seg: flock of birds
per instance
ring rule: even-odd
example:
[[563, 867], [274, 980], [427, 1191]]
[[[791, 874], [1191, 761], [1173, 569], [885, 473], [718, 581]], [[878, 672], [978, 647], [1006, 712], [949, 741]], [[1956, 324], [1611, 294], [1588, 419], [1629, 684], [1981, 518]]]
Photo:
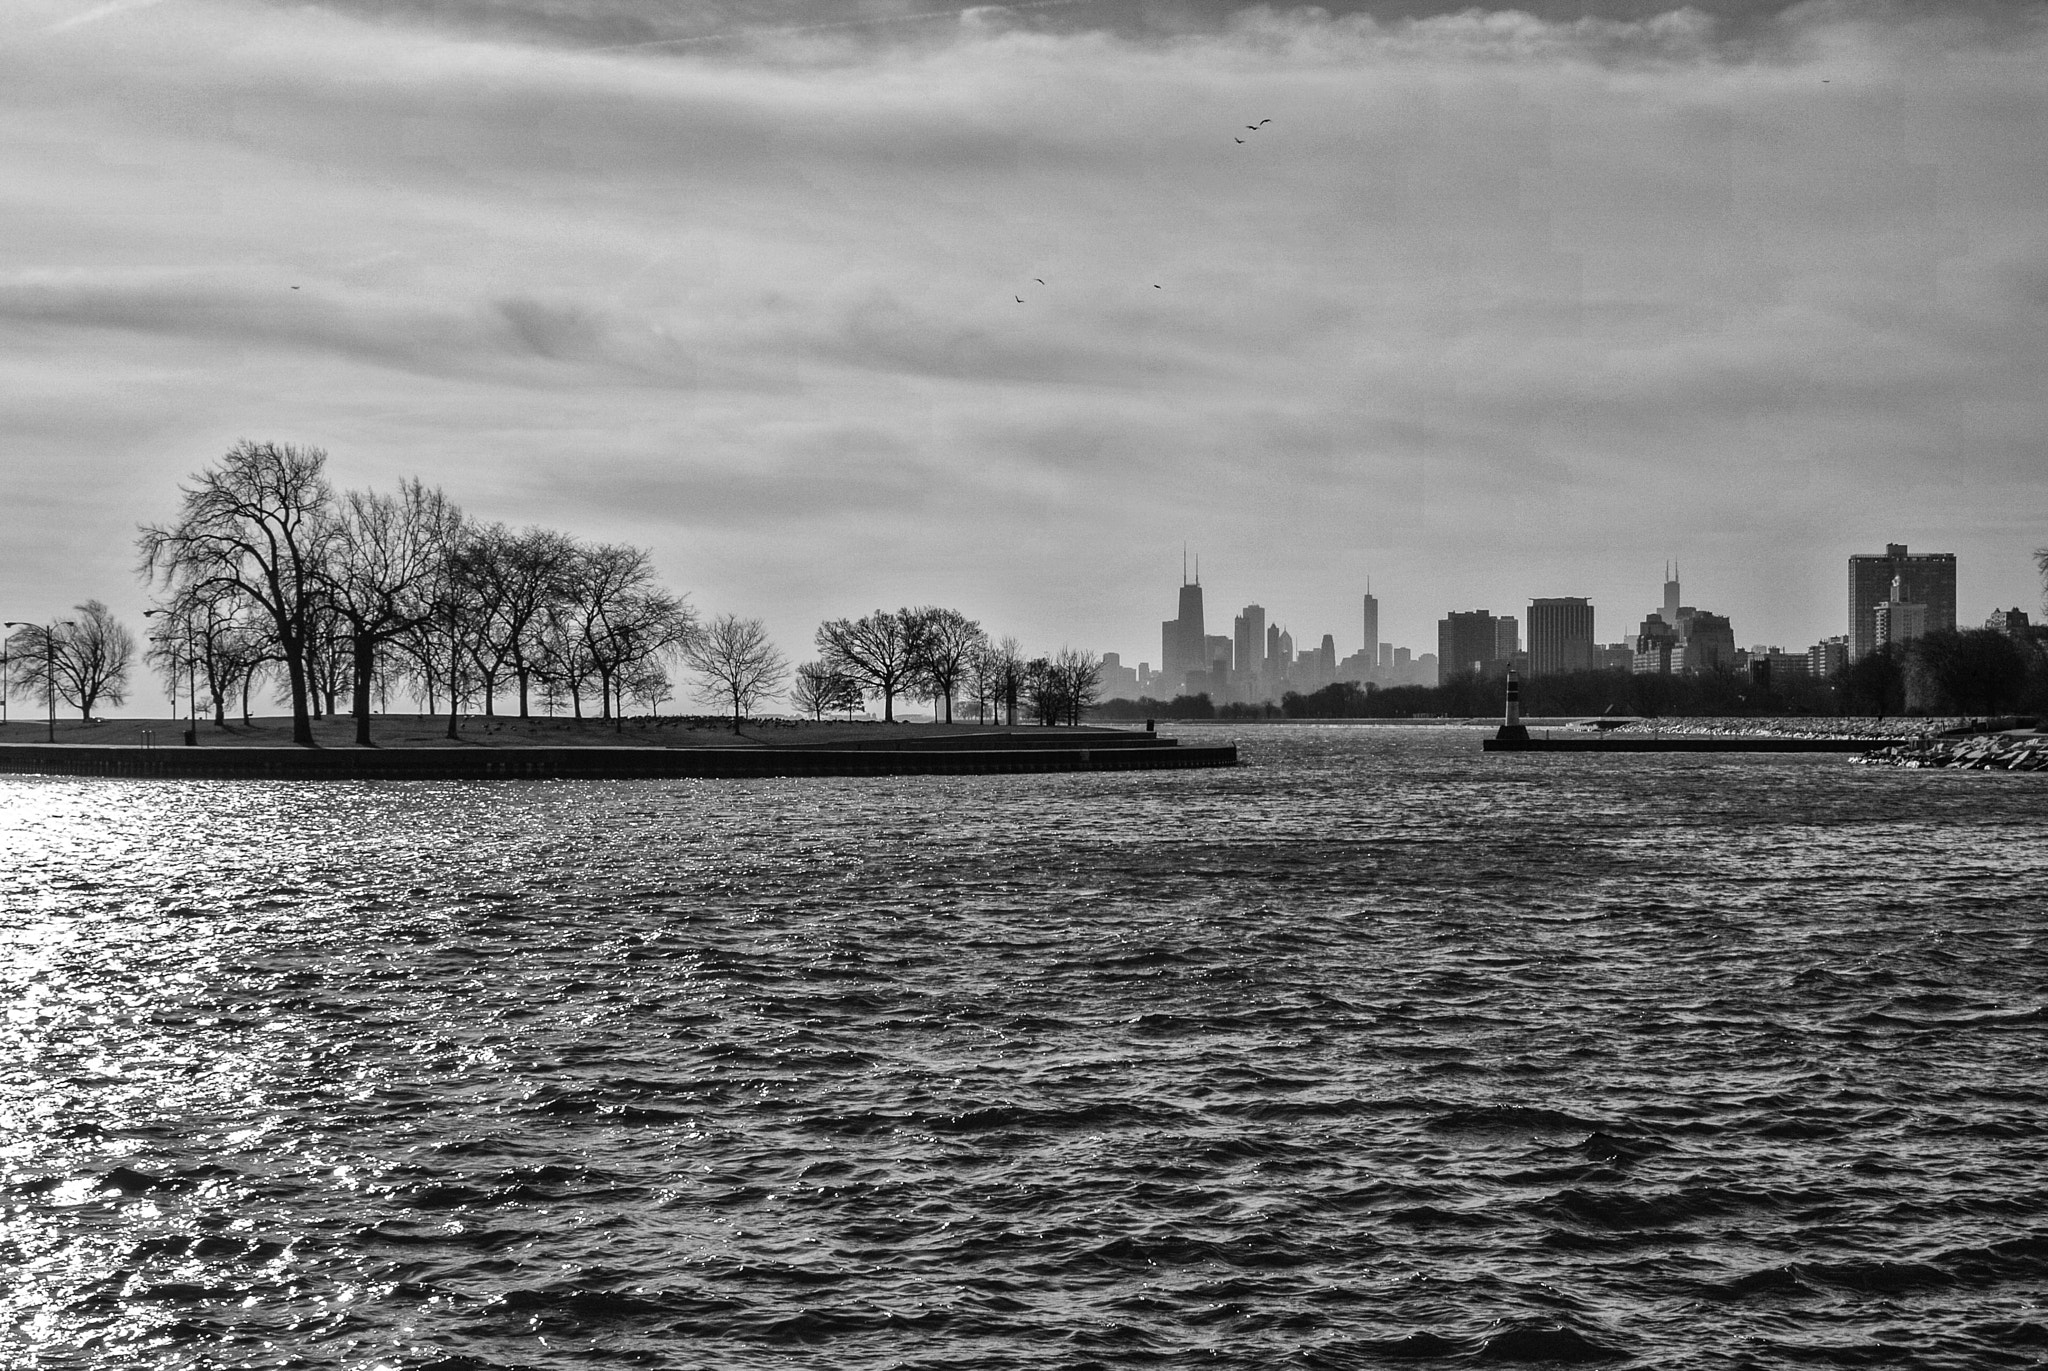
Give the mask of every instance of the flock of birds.
[[[1256, 124], [1243, 126], [1247, 132], [1256, 133], [1266, 125], [1272, 122], [1271, 118], [1263, 118]], [[1020, 305], [1026, 303], [1024, 297], [1020, 295], [1014, 295], [1015, 302]], [[1241, 145], [1247, 142], [1246, 138], [1233, 136], [1235, 143]], [[1043, 278], [1033, 278], [1037, 285], [1043, 286], [1047, 284]], [[1153, 283], [1153, 289], [1159, 290], [1164, 288], [1157, 283]]]

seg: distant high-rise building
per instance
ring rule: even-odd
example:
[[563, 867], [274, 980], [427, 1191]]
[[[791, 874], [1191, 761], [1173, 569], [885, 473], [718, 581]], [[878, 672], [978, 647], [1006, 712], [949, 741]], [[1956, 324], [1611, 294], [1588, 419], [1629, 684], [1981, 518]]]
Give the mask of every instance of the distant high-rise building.
[[1363, 598], [1363, 615], [1362, 613], [1364, 651], [1369, 654], [1375, 653], [1378, 646], [1379, 609], [1377, 599], [1368, 589]]
[[1860, 554], [1849, 557], [1849, 646], [1852, 661], [1868, 655], [1879, 643], [1877, 624], [1879, 606], [1893, 602], [1893, 582], [1898, 582], [1899, 602], [1924, 606], [1924, 633], [1956, 628], [1956, 557], [1953, 553], [1910, 554], [1905, 544], [1888, 544], [1884, 555]]
[[1291, 633], [1281, 627], [1271, 639], [1274, 645], [1272, 660], [1284, 669], [1294, 661], [1294, 645]]
[[1179, 593], [1178, 614], [1176, 619], [1162, 622], [1162, 672], [1170, 688], [1178, 692], [1187, 673], [1209, 670], [1205, 642], [1203, 600], [1198, 569], [1192, 582], [1187, 579], [1187, 569], [1184, 563], [1184, 581]]
[[1595, 642], [1594, 610], [1589, 600], [1581, 597], [1538, 598], [1531, 601], [1528, 614], [1529, 675], [1533, 677], [1588, 670], [1592, 667]]
[[1106, 652], [1101, 655], [1099, 684], [1102, 697], [1106, 699], [1126, 698], [1133, 699], [1137, 697], [1140, 687], [1140, 672], [1122, 665], [1120, 655], [1115, 652]]
[[1385, 670], [1390, 669], [1394, 664], [1394, 649], [1391, 642], [1383, 641], [1378, 644], [1378, 665], [1380, 669]]
[[1496, 617], [1496, 643], [1495, 660], [1505, 663], [1521, 651], [1521, 641], [1518, 622], [1515, 616], [1502, 615]]
[[1728, 617], [1682, 606], [1677, 627], [1678, 642], [1683, 654], [1683, 669], [1690, 672], [1734, 667], [1736, 648], [1731, 622]]
[[1250, 673], [1262, 669], [1265, 649], [1266, 628], [1264, 608], [1256, 604], [1246, 605], [1235, 621], [1235, 666], [1240, 672]]
[[1669, 675], [1673, 668], [1673, 654], [1678, 642], [1675, 630], [1660, 614], [1652, 613], [1644, 619], [1636, 635], [1632, 668], [1635, 674]]
[[1264, 663], [1265, 669], [1276, 675], [1284, 674], [1285, 660], [1282, 656], [1280, 644], [1281, 631], [1277, 623], [1267, 626]]
[[1465, 612], [1452, 612], [1440, 621], [1437, 659], [1439, 684], [1475, 671], [1484, 672], [1500, 659], [1499, 651], [1500, 635], [1498, 618], [1485, 609]]
[[1681, 593], [1678, 569], [1676, 563], [1667, 563], [1663, 588], [1663, 599], [1661, 616], [1665, 624], [1675, 628], [1677, 624], [1681, 607]]
[[1845, 635], [1824, 640], [1808, 649], [1808, 674], [1821, 679], [1830, 678], [1848, 664], [1848, 639]]
[[1903, 645], [1925, 636], [1928, 630], [1928, 605], [1904, 600], [1903, 574], [1894, 577], [1888, 600], [1874, 608], [1874, 633], [1878, 645]]
[[1214, 675], [1228, 674], [1233, 668], [1234, 656], [1234, 643], [1231, 637], [1224, 635], [1206, 635], [1204, 642], [1206, 668]]

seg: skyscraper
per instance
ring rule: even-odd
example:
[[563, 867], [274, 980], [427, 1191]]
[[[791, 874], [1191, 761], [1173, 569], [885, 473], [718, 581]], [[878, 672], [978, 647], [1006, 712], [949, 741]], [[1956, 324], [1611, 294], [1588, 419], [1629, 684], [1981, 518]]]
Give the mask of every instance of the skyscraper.
[[1594, 610], [1589, 600], [1581, 597], [1532, 599], [1528, 614], [1529, 676], [1535, 677], [1591, 669], [1595, 640]]
[[1876, 645], [1904, 645], [1926, 635], [1927, 605], [1907, 601], [1904, 597], [1902, 576], [1895, 576], [1888, 601], [1877, 606], [1874, 615]]
[[1189, 581], [1184, 560], [1184, 581], [1179, 593], [1177, 619], [1162, 622], [1162, 671], [1170, 688], [1178, 693], [1188, 672], [1208, 670], [1202, 591], [1197, 570], [1193, 581]]
[[1363, 638], [1364, 650], [1369, 654], [1376, 654], [1380, 640], [1378, 636], [1379, 616], [1377, 599], [1368, 589], [1363, 598]]
[[1265, 612], [1262, 606], [1249, 603], [1235, 619], [1235, 665], [1241, 673], [1255, 672], [1262, 668], [1266, 649], [1266, 635]]
[[1867, 656], [1877, 645], [1877, 607], [1891, 603], [1896, 579], [1899, 602], [1925, 606], [1923, 633], [1956, 628], [1956, 557], [1953, 553], [1910, 554], [1904, 544], [1888, 544], [1884, 555], [1860, 554], [1849, 557], [1849, 644], [1851, 661]]
[[1439, 685], [1474, 671], [1485, 672], [1498, 661], [1499, 619], [1485, 609], [1466, 612], [1452, 612], [1440, 621], [1437, 665]]
[[1676, 630], [1681, 604], [1681, 593], [1678, 569], [1676, 563], [1667, 563], [1663, 591], [1663, 603], [1661, 614], [1666, 625]]

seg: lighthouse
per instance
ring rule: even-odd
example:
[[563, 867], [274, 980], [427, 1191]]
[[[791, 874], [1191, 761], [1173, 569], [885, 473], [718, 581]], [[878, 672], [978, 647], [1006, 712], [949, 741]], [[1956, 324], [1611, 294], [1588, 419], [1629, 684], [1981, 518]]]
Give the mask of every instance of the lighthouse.
[[1511, 665], [1506, 672], [1504, 721], [1496, 736], [1496, 743], [1502, 745], [1526, 744], [1529, 740], [1528, 732], [1521, 720], [1520, 683], [1517, 672]]

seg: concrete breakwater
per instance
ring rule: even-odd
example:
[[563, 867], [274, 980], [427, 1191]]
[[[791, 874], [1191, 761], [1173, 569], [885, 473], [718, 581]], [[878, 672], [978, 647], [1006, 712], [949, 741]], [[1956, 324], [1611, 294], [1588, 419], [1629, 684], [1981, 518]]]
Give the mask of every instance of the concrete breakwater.
[[1172, 739], [1132, 731], [1049, 731], [832, 745], [696, 747], [418, 747], [399, 749], [256, 747], [191, 748], [77, 744], [0, 744], [0, 772], [175, 779], [630, 779], [877, 776], [1187, 769], [1236, 765], [1235, 745], [1183, 746]]
[[1966, 737], [1933, 737], [1876, 749], [1855, 760], [1861, 765], [1924, 769], [1963, 769], [2029, 771], [2048, 771], [2048, 734], [2034, 731], [1986, 734]]
[[1501, 736], [1482, 740], [1484, 751], [1571, 752], [1692, 752], [1700, 753], [1751, 752], [1861, 753], [1884, 745], [1883, 739], [1744, 734], [1713, 735], [1671, 734], [1578, 734], [1566, 736]]

